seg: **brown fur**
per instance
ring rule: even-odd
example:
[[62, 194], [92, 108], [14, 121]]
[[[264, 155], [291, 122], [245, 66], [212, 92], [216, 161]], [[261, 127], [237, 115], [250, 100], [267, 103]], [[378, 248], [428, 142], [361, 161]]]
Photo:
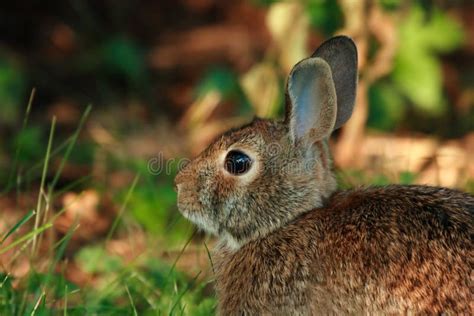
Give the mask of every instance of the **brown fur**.
[[[202, 228], [222, 236], [226, 235], [240, 244], [260, 237], [290, 221], [299, 214], [322, 204], [322, 200], [330, 195], [337, 188], [331, 169], [326, 167], [331, 165], [327, 152], [327, 142], [317, 145], [306, 165], [300, 157], [306, 154], [306, 148], [295, 150], [291, 144], [287, 127], [281, 122], [259, 119], [255, 119], [253, 122], [237, 130], [230, 131], [219, 138], [176, 176], [175, 182], [181, 186], [178, 195], [178, 206], [183, 214]], [[241, 184], [238, 179], [225, 176], [217, 162], [219, 155], [226, 151], [231, 145], [248, 149], [258, 152], [261, 165], [260, 176], [248, 184]]]
[[[179, 211], [203, 229], [218, 236], [221, 241], [214, 254], [219, 311], [223, 315], [278, 315], [414, 313], [431, 314], [474, 314], [473, 296], [473, 274], [474, 197], [454, 190], [421, 186], [393, 186], [337, 192], [327, 140], [330, 133], [349, 118], [355, 96], [357, 61], [355, 47], [349, 38], [337, 37], [322, 45], [316, 52], [316, 60], [302, 61], [290, 76], [293, 93], [289, 93], [285, 121], [256, 119], [247, 125], [224, 134], [175, 176]], [[224, 158], [233, 149], [244, 153], [253, 161], [247, 173], [236, 175], [225, 169]]]
[[474, 199], [471, 195], [446, 189], [418, 186], [394, 186], [382, 188], [369, 188], [335, 193], [324, 207], [313, 210], [300, 216], [288, 225], [262, 239], [251, 242], [234, 252], [223, 245], [216, 250], [215, 259], [217, 290], [221, 315], [286, 314], [341, 314], [368, 313], [375, 314], [412, 313], [435, 314], [445, 313], [456, 314], [473, 314], [472, 278], [474, 259], [473, 239], [474, 224], [473, 219]]

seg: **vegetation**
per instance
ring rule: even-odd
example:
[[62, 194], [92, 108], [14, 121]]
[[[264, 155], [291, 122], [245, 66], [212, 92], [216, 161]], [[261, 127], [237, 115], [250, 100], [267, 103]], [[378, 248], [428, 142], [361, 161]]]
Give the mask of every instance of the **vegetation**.
[[254, 116], [275, 117], [283, 114], [285, 78], [292, 64], [311, 54], [311, 49], [333, 34], [349, 34], [358, 42], [360, 56], [359, 98], [352, 122], [335, 136], [333, 143], [340, 186], [346, 188], [364, 184], [425, 183], [454, 187], [474, 193], [472, 150], [474, 142], [474, 48], [472, 44], [474, 7], [466, 2], [377, 0], [369, 1], [270, 1], [266, 0], [153, 2], [55, 1], [47, 2], [1, 3], [0, 11], [0, 71], [0, 315], [210, 315], [215, 311], [210, 250], [216, 241], [198, 231], [178, 214], [172, 179], [187, 157], [193, 157], [218, 133], [249, 120]]

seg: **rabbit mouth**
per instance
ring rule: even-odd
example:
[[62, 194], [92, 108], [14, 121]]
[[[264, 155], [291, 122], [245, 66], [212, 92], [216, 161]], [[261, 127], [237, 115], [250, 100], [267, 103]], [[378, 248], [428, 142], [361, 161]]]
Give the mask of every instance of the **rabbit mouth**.
[[203, 230], [209, 233], [214, 235], [218, 235], [219, 230], [213, 222], [213, 221], [207, 218], [198, 212], [196, 211], [190, 211], [183, 208], [179, 207], [179, 210], [182, 215], [187, 219], [196, 225], [198, 228]]
[[212, 219], [209, 214], [206, 213], [206, 210], [200, 202], [196, 202], [195, 197], [194, 191], [186, 190], [186, 187], [182, 187], [182, 184], [177, 184], [177, 204], [179, 212], [187, 219], [196, 225], [200, 229], [212, 234], [217, 235], [218, 231], [218, 227]]

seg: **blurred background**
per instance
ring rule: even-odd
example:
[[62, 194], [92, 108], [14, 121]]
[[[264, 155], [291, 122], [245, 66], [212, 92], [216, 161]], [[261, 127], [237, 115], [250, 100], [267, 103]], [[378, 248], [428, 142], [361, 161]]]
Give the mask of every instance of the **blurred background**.
[[[414, 183], [448, 186], [474, 193], [474, 3], [469, 0], [337, 0], [280, 1], [264, 0], [89, 1], [85, 0], [1, 1], [0, 6], [0, 221], [0, 281], [0, 311], [6, 312], [14, 301], [27, 311], [36, 305], [38, 288], [69, 287], [69, 304], [79, 310], [121, 313], [132, 308], [144, 313], [184, 311], [189, 314], [207, 314], [213, 310], [212, 285], [212, 266], [206, 246], [215, 242], [195, 229], [178, 214], [172, 181], [180, 159], [198, 154], [216, 136], [227, 129], [250, 121], [255, 114], [261, 117], [282, 117], [285, 81], [290, 68], [330, 37], [341, 33], [352, 37], [358, 46], [360, 73], [357, 102], [352, 119], [331, 140], [340, 188], [369, 184]], [[43, 291], [44, 310], [52, 310], [65, 297], [63, 291]], [[40, 234], [36, 229], [50, 225]], [[22, 243], [15, 241], [30, 234]]]

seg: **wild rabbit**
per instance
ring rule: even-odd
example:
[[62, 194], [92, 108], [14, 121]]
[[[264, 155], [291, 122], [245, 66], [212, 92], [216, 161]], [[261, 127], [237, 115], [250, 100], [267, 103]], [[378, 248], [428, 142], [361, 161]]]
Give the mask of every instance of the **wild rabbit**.
[[213, 254], [219, 313], [223, 315], [262, 315], [365, 314], [474, 314], [473, 288], [474, 284], [473, 220], [474, 197], [466, 193], [438, 187], [392, 185], [384, 187], [370, 187], [337, 192], [327, 140], [332, 131], [342, 126], [351, 115], [355, 99], [357, 80], [357, 50], [351, 38], [340, 36], [324, 42], [312, 56], [296, 64], [290, 73], [287, 85], [286, 117], [283, 121], [256, 119], [248, 125], [224, 133], [201, 154], [179, 172], [175, 180], [178, 196], [178, 206], [181, 213], [204, 230], [218, 236], [220, 241]]

